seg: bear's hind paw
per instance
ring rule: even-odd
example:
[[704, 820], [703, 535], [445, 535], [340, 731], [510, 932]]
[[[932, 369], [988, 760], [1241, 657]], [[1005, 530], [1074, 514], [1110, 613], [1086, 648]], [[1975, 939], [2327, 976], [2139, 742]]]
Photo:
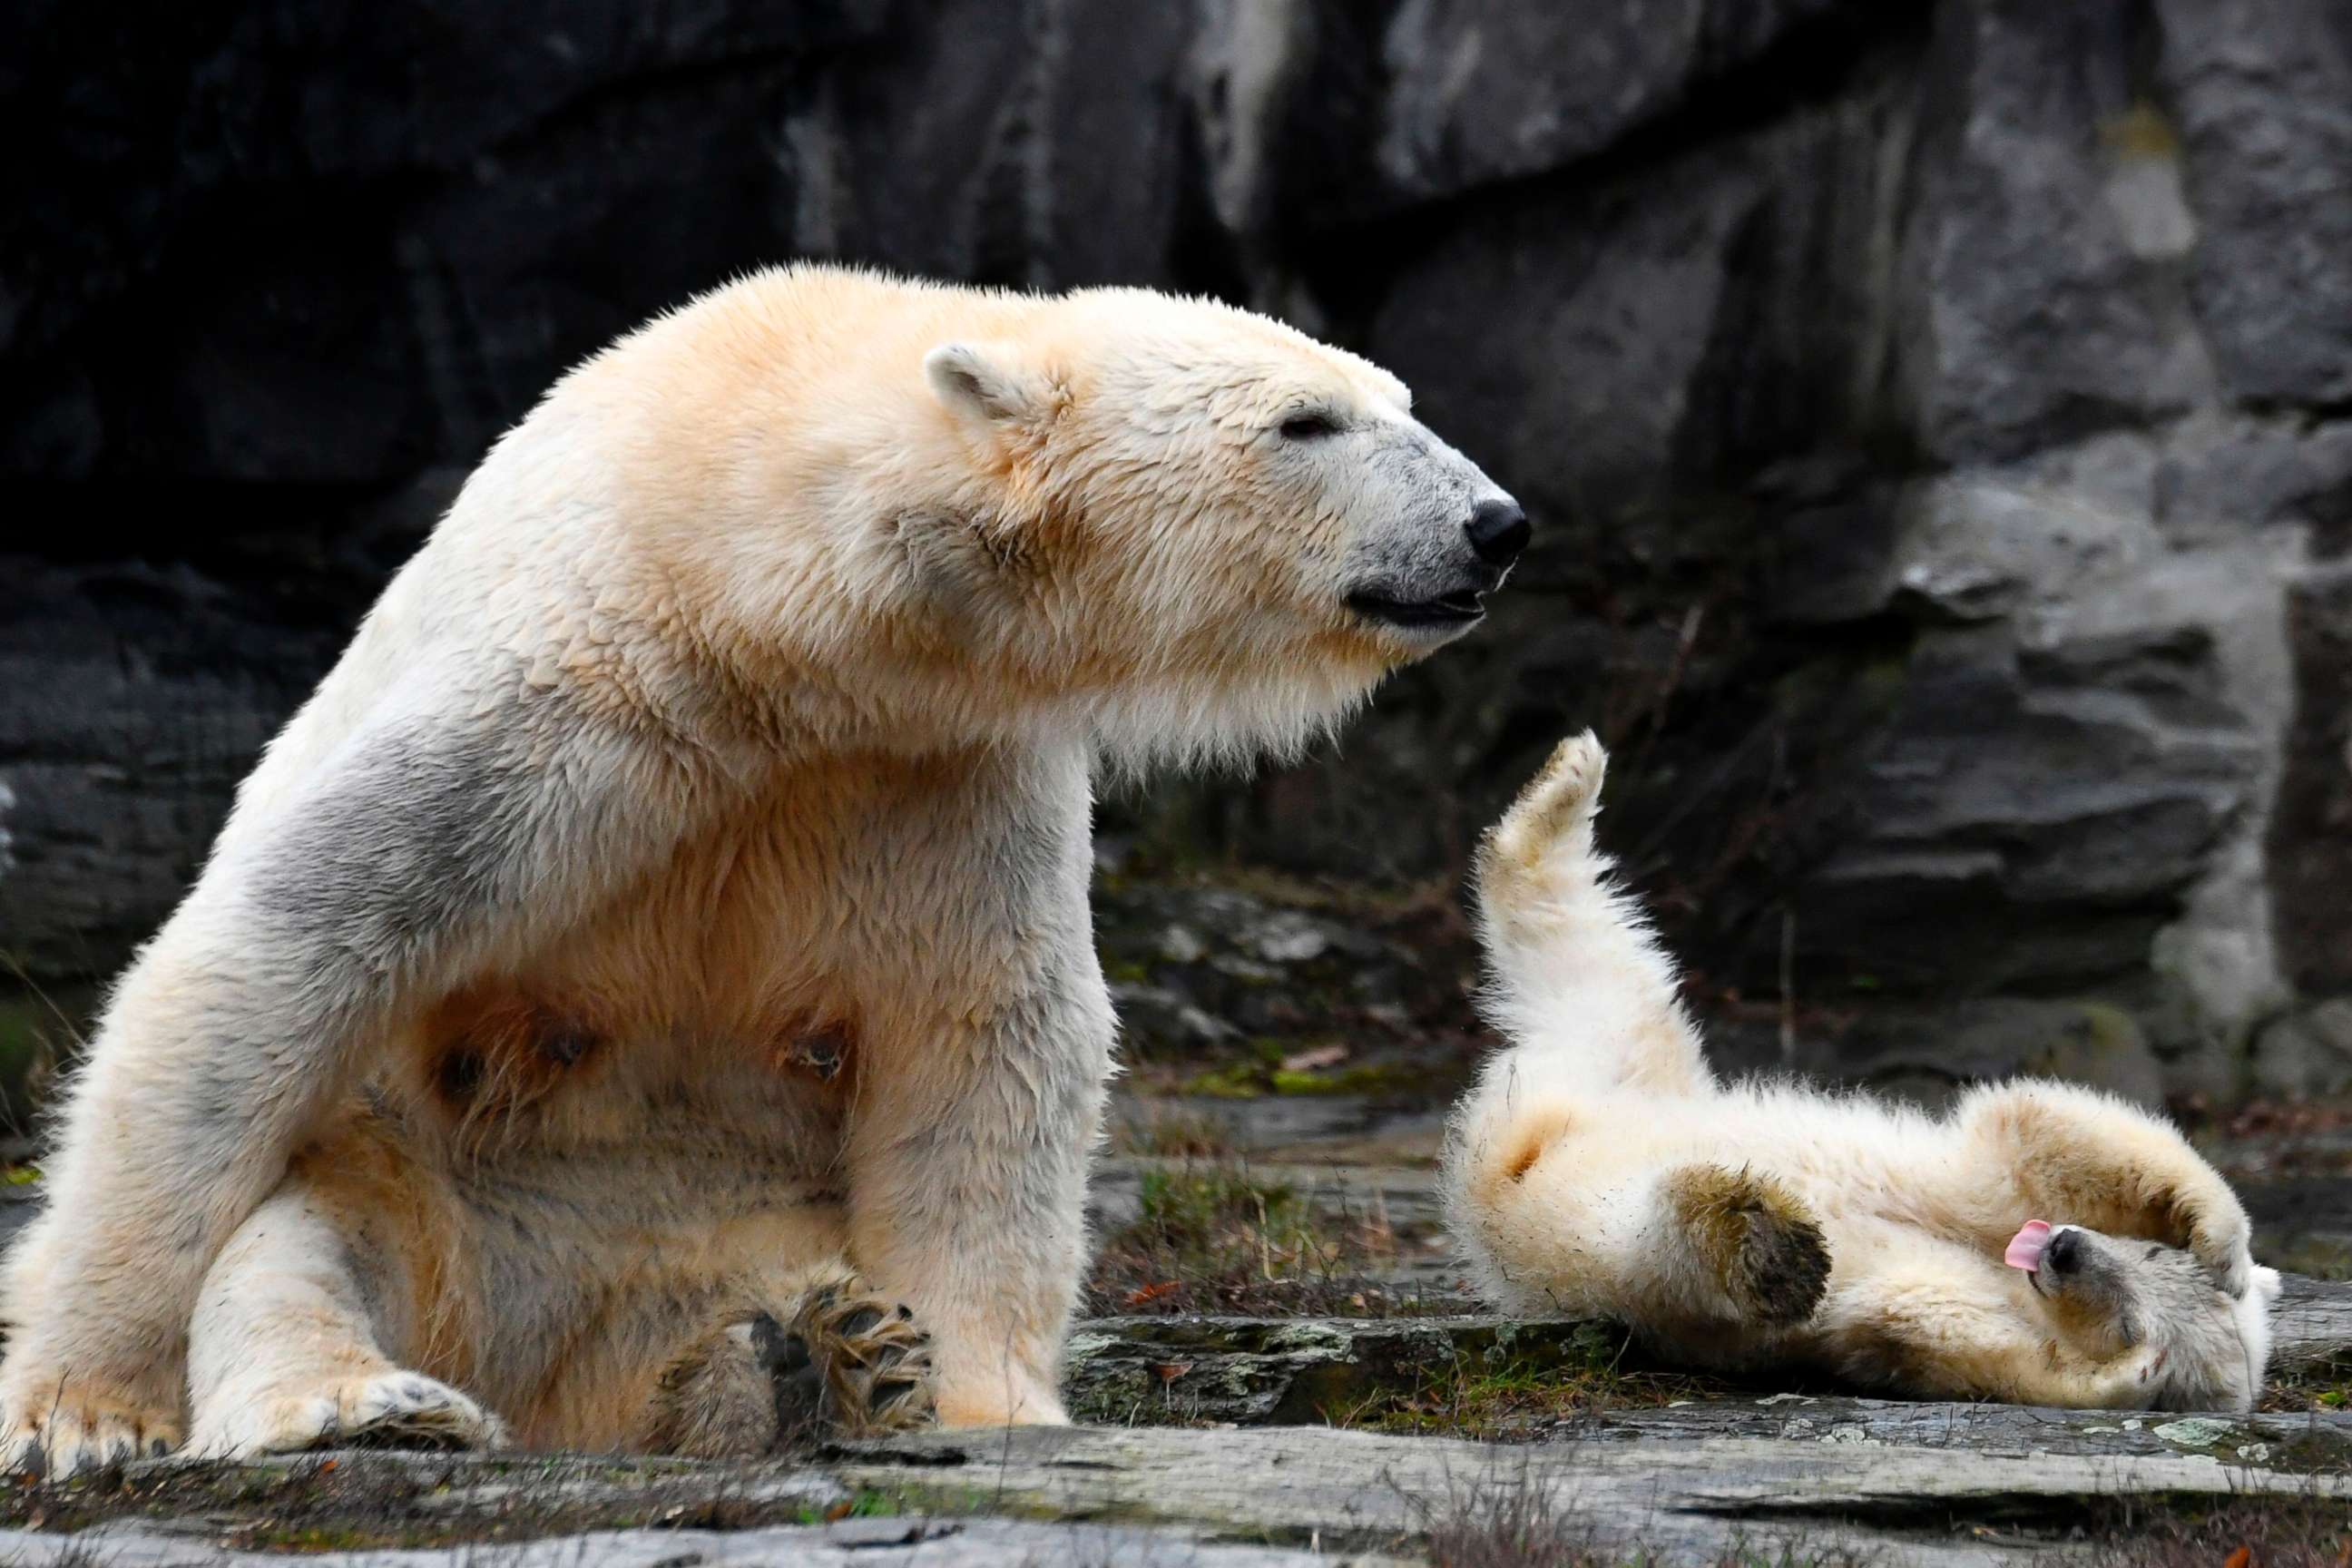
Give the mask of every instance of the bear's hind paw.
[[1533, 782], [1529, 784], [1498, 823], [1485, 850], [1490, 861], [1501, 868], [1537, 869], [1558, 849], [1575, 856], [1591, 853], [1591, 829], [1608, 756], [1595, 733], [1589, 729], [1560, 742]]
[[775, 1381], [780, 1425], [786, 1438], [854, 1440], [931, 1426], [936, 1422], [935, 1386], [929, 1341], [906, 1305], [844, 1285], [813, 1289], [788, 1326], [765, 1314], [753, 1323], [754, 1345]]

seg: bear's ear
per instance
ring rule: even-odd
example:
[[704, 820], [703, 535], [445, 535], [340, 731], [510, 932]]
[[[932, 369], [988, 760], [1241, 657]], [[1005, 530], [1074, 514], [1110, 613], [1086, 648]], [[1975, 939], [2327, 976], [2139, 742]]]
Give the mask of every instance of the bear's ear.
[[936, 346], [924, 358], [924, 372], [936, 395], [950, 408], [966, 416], [993, 422], [1032, 420], [1045, 413], [1053, 402], [1048, 379], [1024, 363], [1016, 349], [1007, 344], [951, 342]]

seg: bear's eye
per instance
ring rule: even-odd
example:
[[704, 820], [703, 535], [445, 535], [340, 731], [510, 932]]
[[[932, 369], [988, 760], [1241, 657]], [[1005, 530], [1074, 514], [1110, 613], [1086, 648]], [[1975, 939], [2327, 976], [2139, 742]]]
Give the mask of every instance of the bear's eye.
[[1325, 411], [1306, 411], [1287, 416], [1279, 426], [1279, 433], [1286, 438], [1295, 440], [1313, 440], [1339, 434], [1341, 426], [1336, 416]]

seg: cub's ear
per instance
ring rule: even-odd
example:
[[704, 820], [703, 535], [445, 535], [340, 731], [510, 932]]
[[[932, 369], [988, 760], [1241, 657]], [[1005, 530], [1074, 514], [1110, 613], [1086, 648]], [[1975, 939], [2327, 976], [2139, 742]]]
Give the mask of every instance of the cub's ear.
[[924, 358], [924, 371], [934, 394], [949, 407], [970, 417], [993, 422], [1030, 421], [1048, 413], [1055, 401], [1051, 380], [1027, 362], [1018, 348], [1011, 344], [951, 342], [936, 346]]

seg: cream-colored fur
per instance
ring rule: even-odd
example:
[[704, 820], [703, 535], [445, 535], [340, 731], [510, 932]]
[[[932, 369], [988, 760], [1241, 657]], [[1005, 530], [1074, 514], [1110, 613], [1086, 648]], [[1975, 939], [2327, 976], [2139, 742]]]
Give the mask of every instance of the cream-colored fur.
[[[64, 1470], [181, 1440], [226, 1453], [294, 1447], [371, 1427], [454, 1440], [624, 1447], [710, 1423], [659, 1405], [667, 1392], [744, 1383], [708, 1359], [843, 1289], [910, 1306], [929, 1339], [938, 1414], [950, 1424], [1058, 1421], [1057, 1352], [1082, 1258], [1082, 1184], [1109, 1071], [1113, 1025], [1087, 912], [1091, 777], [1098, 764], [1233, 758], [1295, 746], [1466, 623], [1460, 605], [1503, 575], [1465, 536], [1474, 508], [1508, 499], [1412, 417], [1404, 387], [1378, 368], [1245, 311], [1126, 289], [1024, 298], [799, 268], [751, 276], [646, 326], [574, 371], [497, 447], [247, 782], [198, 884], [120, 984], [64, 1110], [48, 1209], [6, 1263], [0, 1462]], [[869, 1310], [842, 1309], [844, 1356], [876, 1356]]]
[[[1610, 1314], [1673, 1355], [1711, 1366], [1813, 1364], [1865, 1383], [1914, 1394], [2073, 1405], [2245, 1409], [2260, 1389], [2277, 1276], [2251, 1261], [2246, 1215], [2225, 1183], [2173, 1130], [2136, 1108], [2082, 1088], [2029, 1079], [1974, 1089], [1946, 1118], [1794, 1083], [1718, 1084], [1675, 994], [1675, 972], [1630, 898], [1612, 889], [1592, 837], [1605, 755], [1590, 733], [1567, 741], [1486, 842], [1478, 868], [1479, 921], [1492, 973], [1491, 1016], [1511, 1043], [1491, 1059], [1454, 1115], [1444, 1176], [1451, 1224], [1487, 1300], [1513, 1314]], [[2057, 1222], [2065, 1240], [2031, 1274], [2003, 1265], [2004, 1243], [2035, 1218]]]

